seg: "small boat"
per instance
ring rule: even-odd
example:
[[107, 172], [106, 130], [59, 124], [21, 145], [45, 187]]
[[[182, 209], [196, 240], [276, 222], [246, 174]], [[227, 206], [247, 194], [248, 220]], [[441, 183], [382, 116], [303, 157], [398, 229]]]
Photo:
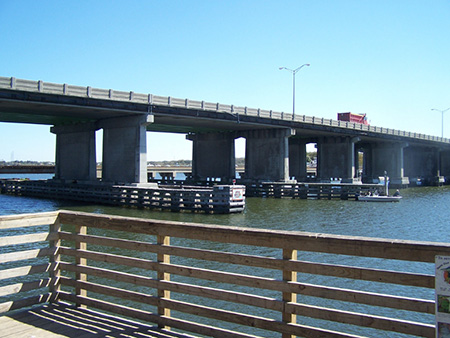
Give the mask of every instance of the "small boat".
[[391, 196], [377, 195], [373, 195], [371, 196], [358, 196], [358, 201], [375, 202], [399, 202], [402, 198], [402, 196]]

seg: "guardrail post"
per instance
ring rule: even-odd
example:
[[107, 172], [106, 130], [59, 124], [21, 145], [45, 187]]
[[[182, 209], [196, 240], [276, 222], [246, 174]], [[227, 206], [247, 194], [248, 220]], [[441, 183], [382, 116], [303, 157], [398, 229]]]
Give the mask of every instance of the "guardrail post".
[[[75, 230], [77, 235], [78, 235], [75, 242], [75, 249], [78, 251], [85, 251], [87, 248], [87, 243], [82, 240], [80, 236], [87, 234], [87, 226], [81, 226], [77, 225]], [[77, 268], [81, 266], [87, 266], [87, 259], [81, 257], [79, 253], [76, 255], [75, 262]], [[77, 297], [79, 296], [83, 297], [87, 297], [87, 291], [77, 284], [75, 292]], [[75, 277], [77, 282], [82, 282], [87, 281], [87, 274], [83, 273], [77, 272]], [[76, 305], [78, 307], [86, 308], [87, 307], [77, 300]]]
[[49, 289], [51, 296], [52, 301], [58, 301], [60, 288], [59, 278], [60, 276], [60, 271], [59, 267], [60, 257], [59, 248], [61, 245], [61, 241], [59, 237], [59, 234], [61, 230], [61, 223], [59, 222], [59, 218], [57, 218], [54, 223], [49, 225], [49, 234], [58, 234], [57, 239], [49, 241], [49, 247], [54, 249], [53, 254], [49, 257], [50, 267], [49, 272], [49, 276], [51, 279], [51, 283]]
[[[297, 299], [296, 293], [284, 292], [282, 296], [285, 306], [282, 315], [282, 321], [286, 323], [291, 323], [296, 324], [296, 315], [285, 311], [287, 303], [296, 303]], [[288, 282], [297, 282], [297, 272], [289, 270], [283, 270], [283, 281]], [[297, 260], [297, 250], [289, 249], [283, 249], [283, 260]], [[283, 333], [281, 338], [293, 338], [296, 337], [290, 334]]]
[[[170, 274], [165, 272], [163, 267], [159, 264], [170, 264], [170, 255], [165, 254], [158, 252], [157, 257], [158, 264], [157, 277], [158, 281], [170, 281]], [[157, 241], [158, 245], [163, 246], [170, 246], [170, 236], [157, 235]], [[170, 299], [170, 291], [166, 290], [158, 286], [158, 299]], [[163, 306], [158, 306], [158, 316], [170, 317], [170, 309], [166, 308]], [[159, 325], [160, 328], [169, 329], [171, 328], [163, 325]]]

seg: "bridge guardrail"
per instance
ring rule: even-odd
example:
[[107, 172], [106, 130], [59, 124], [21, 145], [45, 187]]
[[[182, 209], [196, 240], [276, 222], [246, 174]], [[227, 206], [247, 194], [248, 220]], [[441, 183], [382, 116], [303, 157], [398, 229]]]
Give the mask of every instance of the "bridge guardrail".
[[109, 99], [119, 101], [125, 101], [143, 104], [149, 104], [176, 107], [191, 109], [199, 109], [234, 114], [293, 121], [308, 124], [312, 124], [357, 130], [362, 130], [370, 132], [430, 141], [450, 144], [450, 139], [436, 136], [425, 135], [421, 133], [404, 131], [388, 128], [373, 126], [303, 115], [293, 115], [288, 113], [244, 107], [237, 107], [233, 105], [192, 100], [138, 93], [95, 88], [63, 84], [57, 84], [48, 82], [18, 79], [14, 77], [0, 77], [0, 88], [34, 92], [94, 98], [97, 99]]

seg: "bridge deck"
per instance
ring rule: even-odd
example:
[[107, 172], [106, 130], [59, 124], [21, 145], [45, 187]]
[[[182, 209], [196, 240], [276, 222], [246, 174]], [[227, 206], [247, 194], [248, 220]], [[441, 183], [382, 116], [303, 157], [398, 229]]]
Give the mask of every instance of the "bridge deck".
[[100, 337], [155, 338], [195, 338], [191, 335], [179, 334], [165, 330], [160, 329], [157, 327], [89, 310], [73, 307], [61, 303], [57, 304], [53, 304], [5, 315], [0, 317], [0, 337], [23, 338], [28, 337], [43, 338], [72, 337], [83, 338]]

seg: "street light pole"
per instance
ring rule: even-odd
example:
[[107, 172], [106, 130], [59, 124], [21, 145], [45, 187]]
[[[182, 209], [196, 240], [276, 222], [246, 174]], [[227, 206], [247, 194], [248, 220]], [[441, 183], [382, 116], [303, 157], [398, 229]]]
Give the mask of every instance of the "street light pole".
[[295, 115], [295, 76], [298, 71], [305, 66], [310, 66], [310, 64], [304, 64], [299, 67], [295, 69], [290, 69], [286, 67], [280, 67], [279, 70], [284, 70], [282, 69], [289, 71], [293, 74], [293, 115]]
[[444, 126], [443, 128], [444, 122], [444, 113], [449, 110], [450, 110], [450, 107], [444, 110], [435, 109], [431, 109], [432, 111], [436, 111], [441, 112], [442, 117], [441, 118], [441, 136], [443, 139], [444, 133], [444, 128], [443, 130]]

